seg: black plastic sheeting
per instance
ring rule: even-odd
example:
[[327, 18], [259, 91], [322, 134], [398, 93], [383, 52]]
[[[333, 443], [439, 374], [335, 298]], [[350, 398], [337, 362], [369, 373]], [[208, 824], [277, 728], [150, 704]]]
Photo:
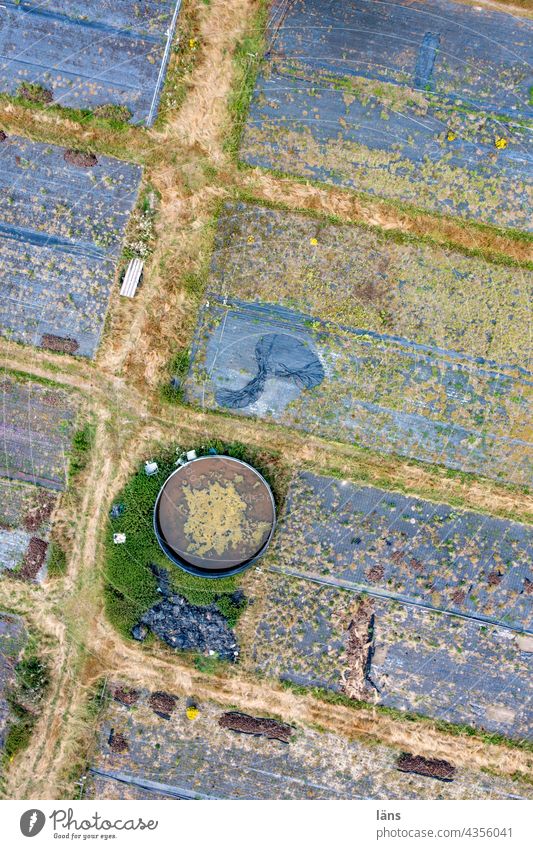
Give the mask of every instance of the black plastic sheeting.
[[235, 409], [243, 408], [255, 402], [263, 392], [266, 381], [270, 376], [291, 380], [300, 388], [310, 389], [320, 384], [324, 378], [324, 372], [321, 362], [306, 344], [287, 334], [266, 334], [260, 338], [255, 349], [258, 370], [255, 377], [239, 390], [219, 390], [216, 395], [216, 400], [219, 405]]

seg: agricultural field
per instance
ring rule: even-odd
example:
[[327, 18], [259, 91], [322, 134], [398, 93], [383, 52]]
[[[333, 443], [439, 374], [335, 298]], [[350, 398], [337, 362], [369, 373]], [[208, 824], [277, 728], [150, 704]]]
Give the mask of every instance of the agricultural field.
[[70, 445], [75, 423], [76, 404], [71, 394], [63, 389], [5, 375], [0, 379], [3, 402], [3, 413], [0, 425], [0, 437], [3, 447], [3, 457], [0, 466], [0, 477], [22, 480], [54, 490], [65, 489]]
[[[276, 573], [269, 575], [261, 610], [251, 608], [250, 616], [254, 616], [255, 633], [242, 660], [251, 670], [301, 686], [327, 689], [383, 706], [523, 739], [531, 739], [533, 717], [532, 706], [533, 641], [531, 637], [510, 630], [384, 598], [368, 598], [335, 586], [325, 586], [310, 579], [300, 579]], [[253, 628], [245, 613], [244, 627], [248, 632]]]
[[533, 285], [533, 274], [525, 269], [490, 263], [480, 258], [406, 239], [401, 240], [379, 231], [335, 223], [325, 218], [248, 203], [226, 203], [219, 214], [207, 290], [219, 296], [257, 302], [272, 303], [345, 326], [365, 329], [409, 339], [422, 345], [450, 350], [486, 361], [528, 368], [528, 343], [530, 328], [530, 302]]
[[0, 322], [2, 335], [7, 338], [57, 351], [93, 357], [100, 340], [117, 262], [129, 217], [136, 202], [141, 173], [139, 167], [105, 156], [95, 156], [10, 136], [1, 141], [2, 167], [0, 185], [5, 199], [0, 217], [0, 251], [2, 258], [2, 273], [0, 279]]
[[330, 4], [317, 0], [302, 0], [288, 5], [280, 0], [272, 5], [266, 42], [267, 51], [257, 83], [241, 149], [243, 162], [350, 188], [430, 210], [530, 230], [531, 152], [528, 129], [532, 116], [530, 93], [532, 83], [530, 22], [513, 16], [445, 0], [430, 4], [403, 1], [390, 6], [369, 0]]
[[202, 310], [191, 354], [191, 363], [185, 396], [205, 408], [225, 409], [294, 427], [335, 440], [353, 442], [365, 447], [524, 485], [531, 479], [531, 453], [526, 418], [532, 385], [519, 367], [480, 365], [474, 358], [373, 331], [350, 329], [280, 307], [212, 297]]
[[28, 580], [38, 579], [42, 573], [48, 551], [48, 539], [51, 527], [51, 518], [57, 502], [56, 493], [24, 482], [0, 479], [0, 571], [15, 574]]
[[348, 481], [322, 477], [306, 472], [298, 475], [292, 483], [270, 562], [287, 573], [414, 603], [533, 633], [533, 570], [531, 560], [533, 536], [530, 526], [502, 520], [374, 488], [356, 486]]
[[84, 2], [66, 0], [46, 2], [5, 2], [0, 33], [0, 90], [44, 105], [52, 103], [83, 110], [95, 110], [103, 115], [150, 125], [155, 119], [181, 1], [177, 0], [150, 0], [140, 3], [129, 0], [92, 0], [90, 7]]
[[370, 746], [326, 732], [236, 713], [211, 702], [201, 702], [192, 706], [190, 700], [165, 693], [152, 693], [115, 684], [111, 688], [111, 698], [100, 713], [97, 741], [90, 758], [83, 798], [289, 799], [504, 798], [532, 798], [532, 787], [439, 762], [441, 778], [401, 771], [401, 753], [381, 745]]
[[46, 575], [50, 552], [50, 533], [60, 491], [66, 488], [73, 443], [77, 442], [76, 424], [78, 404], [72, 393], [57, 386], [43, 384], [5, 373], [1, 380], [3, 414], [0, 425], [0, 438], [3, 448], [3, 460], [0, 466], [0, 572], [27, 581], [41, 581]]

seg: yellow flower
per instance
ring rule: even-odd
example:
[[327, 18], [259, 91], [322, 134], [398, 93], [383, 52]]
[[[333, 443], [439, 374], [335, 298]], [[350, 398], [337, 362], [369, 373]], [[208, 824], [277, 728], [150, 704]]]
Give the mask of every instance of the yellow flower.
[[197, 45], [197, 39], [195, 38], [190, 38], [189, 41], [189, 47], [190, 49], [194, 49]]
[[503, 137], [497, 137], [495, 141], [495, 147], [499, 149], [503, 149], [507, 147], [508, 143], [507, 139]]
[[253, 235], [249, 235], [247, 239], [248, 243], [253, 243], [254, 241], [254, 237]]
[[449, 130], [447, 134], [447, 140], [451, 142], [452, 141], [453, 141], [457, 138], [457, 134], [454, 131], [450, 130]]
[[318, 245], [318, 241], [317, 238], [313, 237], [309, 239], [310, 243], [310, 244], [314, 246]]
[[192, 721], [196, 719], [199, 715], [199, 711], [197, 707], [193, 706], [189, 706], [186, 710], [186, 715], [188, 719]]

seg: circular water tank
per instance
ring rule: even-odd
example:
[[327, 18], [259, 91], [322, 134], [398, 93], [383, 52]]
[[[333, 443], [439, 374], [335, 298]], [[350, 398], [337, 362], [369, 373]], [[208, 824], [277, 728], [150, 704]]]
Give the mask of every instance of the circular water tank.
[[227, 456], [215, 455], [198, 458], [182, 466], [170, 475], [159, 492], [154, 511], [154, 529], [161, 548], [171, 561], [189, 573], [205, 577], [223, 577], [234, 574], [250, 566], [267, 548], [273, 533], [276, 517], [274, 500], [269, 486], [260, 473], [247, 463]]

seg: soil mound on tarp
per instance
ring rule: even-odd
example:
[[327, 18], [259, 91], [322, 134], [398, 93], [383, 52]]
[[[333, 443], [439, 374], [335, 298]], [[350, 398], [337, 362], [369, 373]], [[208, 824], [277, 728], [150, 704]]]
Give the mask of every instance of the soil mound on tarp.
[[116, 686], [113, 692], [113, 698], [120, 703], [129, 707], [137, 703], [137, 702], [141, 694], [137, 690], [120, 686]]
[[78, 350], [79, 344], [76, 340], [70, 337], [62, 337], [52, 334], [43, 334], [41, 340], [41, 345], [50, 350], [62, 353], [74, 354]]
[[109, 746], [113, 752], [118, 753], [123, 753], [127, 752], [129, 748], [128, 743], [124, 735], [111, 729], [108, 741]]
[[456, 770], [454, 766], [445, 760], [433, 759], [428, 759], [422, 756], [415, 756], [408, 753], [402, 753], [398, 760], [397, 765], [398, 770], [404, 772], [413, 773], [428, 777], [435, 778], [442, 781], [452, 781]]
[[170, 715], [173, 711], [176, 705], [177, 700], [174, 696], [159, 690], [158, 692], [152, 693], [148, 701], [149, 705], [155, 713], [166, 718], [170, 718]]
[[20, 569], [19, 576], [21, 579], [30, 581], [35, 579], [37, 575], [43, 566], [45, 561], [48, 547], [48, 543], [37, 537], [31, 537]]
[[73, 165], [84, 167], [95, 167], [98, 163], [98, 159], [94, 154], [76, 150], [70, 149], [65, 151], [64, 156], [65, 161]]

